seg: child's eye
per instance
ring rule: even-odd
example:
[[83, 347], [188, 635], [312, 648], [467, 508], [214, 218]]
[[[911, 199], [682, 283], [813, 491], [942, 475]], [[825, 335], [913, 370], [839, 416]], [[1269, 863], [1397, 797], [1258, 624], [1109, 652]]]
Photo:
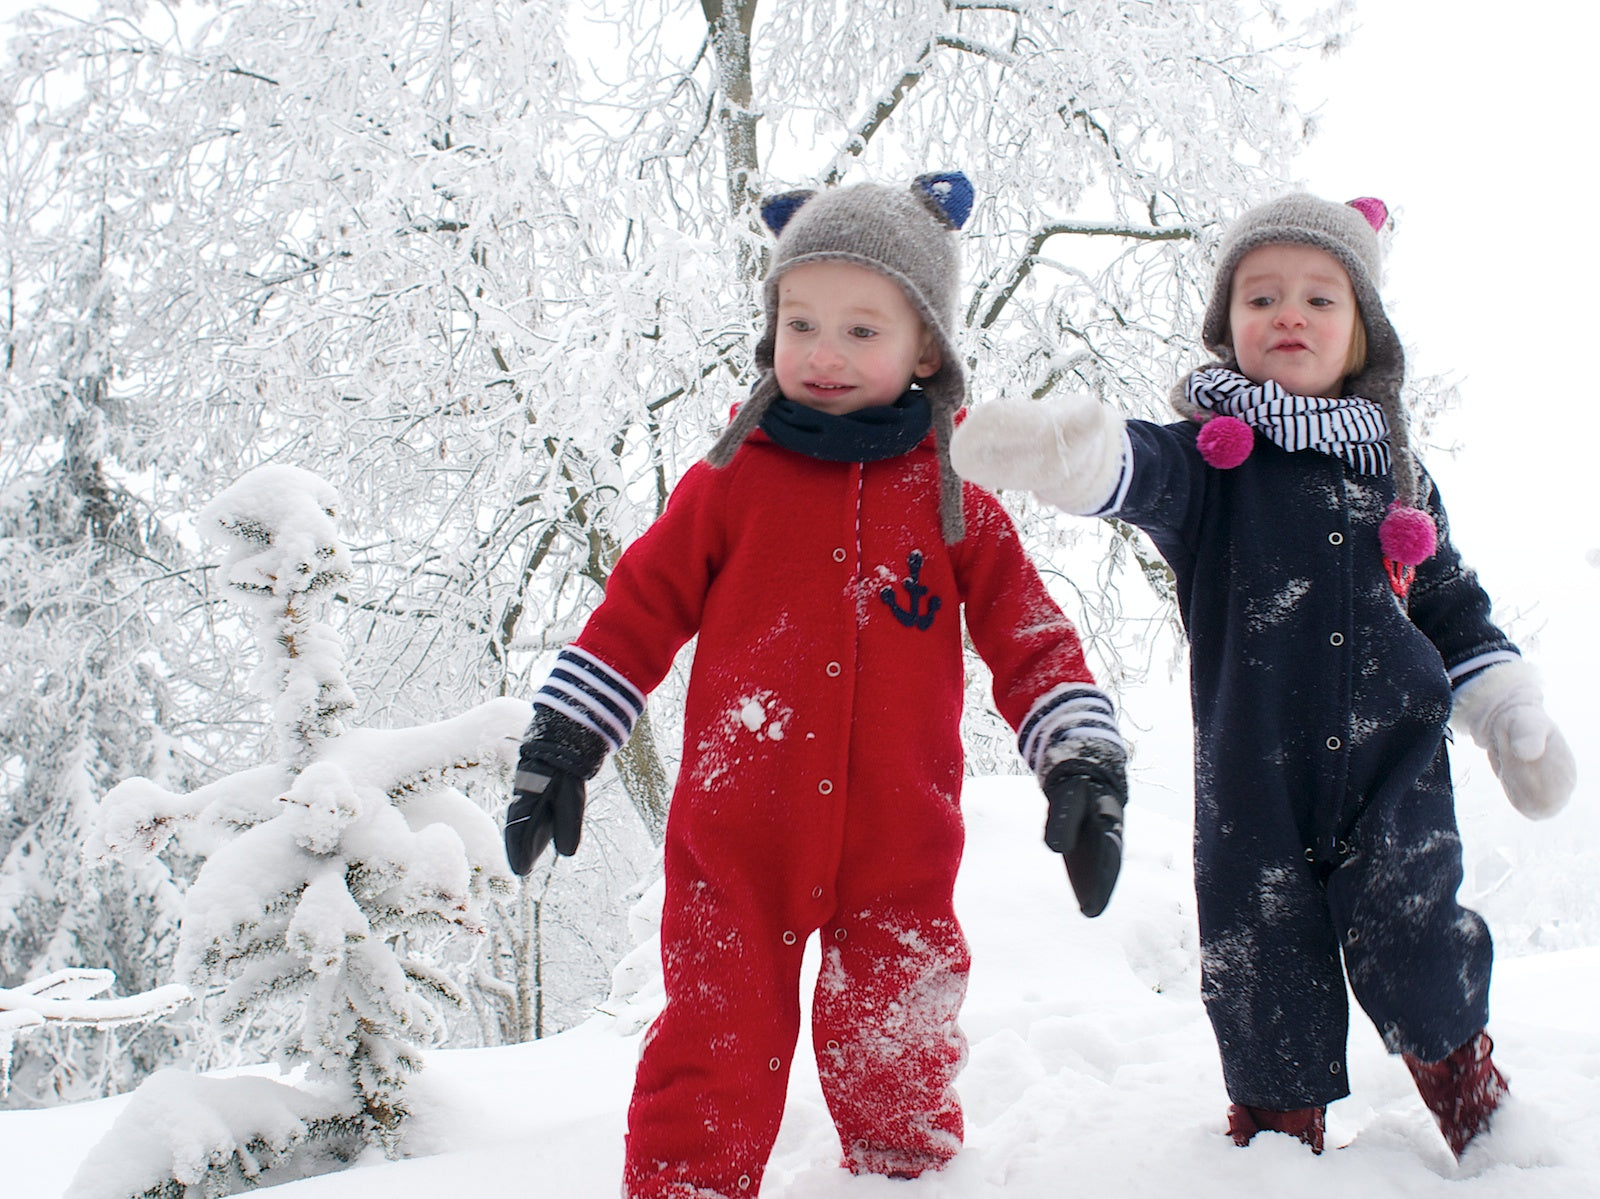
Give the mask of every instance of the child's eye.
[[1260, 308], [1268, 307], [1273, 301], [1271, 296], [1254, 296], [1247, 299], [1246, 303], [1247, 307]]
[[798, 333], [804, 333], [812, 331], [813, 327], [810, 322], [802, 318], [791, 318], [787, 323], [787, 327], [792, 331]]
[[868, 339], [876, 336], [876, 331], [864, 326], [855, 326], [850, 329], [850, 336], [859, 339]]

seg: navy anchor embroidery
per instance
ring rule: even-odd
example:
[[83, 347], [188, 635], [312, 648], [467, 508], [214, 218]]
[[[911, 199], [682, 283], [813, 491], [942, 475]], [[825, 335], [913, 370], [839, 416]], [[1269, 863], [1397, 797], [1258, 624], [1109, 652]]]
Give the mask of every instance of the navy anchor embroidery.
[[[902, 582], [910, 601], [909, 609], [903, 608], [898, 604], [894, 587], [884, 587], [880, 593], [880, 598], [889, 608], [898, 621], [907, 627], [925, 630], [929, 628], [941, 604], [939, 596], [928, 596], [929, 588], [919, 582], [924, 559], [921, 551], [913, 550], [908, 556], [909, 577]], [[926, 612], [921, 609], [925, 596], [927, 600]]]

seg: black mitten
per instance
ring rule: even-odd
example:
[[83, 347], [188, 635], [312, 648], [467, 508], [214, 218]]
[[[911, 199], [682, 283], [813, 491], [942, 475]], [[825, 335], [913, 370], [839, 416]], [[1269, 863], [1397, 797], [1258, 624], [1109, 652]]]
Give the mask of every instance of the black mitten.
[[515, 874], [525, 875], [553, 839], [556, 854], [570, 857], [579, 846], [586, 795], [586, 780], [592, 778], [605, 758], [606, 746], [600, 735], [542, 704], [535, 704], [533, 720], [522, 743], [517, 770], [513, 780], [513, 800], [507, 812], [504, 833], [508, 863]]
[[1049, 805], [1044, 837], [1047, 846], [1064, 857], [1067, 874], [1085, 916], [1096, 917], [1106, 908], [1119, 874], [1122, 856], [1123, 814], [1127, 796], [1125, 774], [1086, 760], [1072, 759], [1061, 762], [1052, 769], [1043, 786]]

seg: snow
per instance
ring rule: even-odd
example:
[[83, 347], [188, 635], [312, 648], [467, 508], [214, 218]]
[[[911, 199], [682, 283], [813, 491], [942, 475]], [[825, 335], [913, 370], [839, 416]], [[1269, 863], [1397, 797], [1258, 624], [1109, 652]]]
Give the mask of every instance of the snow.
[[[1128, 861], [1111, 906], [1095, 921], [1079, 915], [1059, 860], [1039, 844], [1044, 808], [1031, 778], [974, 778], [963, 795], [969, 838], [956, 903], [972, 947], [973, 967], [962, 1022], [971, 1056], [957, 1083], [967, 1115], [966, 1147], [946, 1171], [911, 1183], [852, 1177], [837, 1167], [839, 1152], [803, 1034], [783, 1126], [762, 1193], [768, 1199], [1029, 1199], [1182, 1194], [1194, 1199], [1230, 1199], [1239, 1194], [1540, 1197], [1593, 1196], [1600, 1163], [1600, 1027], [1592, 1018], [1592, 996], [1600, 986], [1600, 919], [1593, 910], [1562, 911], [1562, 885], [1587, 889], [1599, 829], [1593, 813], [1579, 809], [1535, 826], [1518, 818], [1481, 769], [1472, 771], [1461, 798], [1469, 882], [1464, 897], [1485, 912], [1500, 941], [1490, 1026], [1514, 1095], [1489, 1137], [1458, 1164], [1451, 1158], [1402, 1067], [1358, 1011], [1352, 1016], [1352, 1096], [1329, 1108], [1330, 1150], [1319, 1159], [1289, 1139], [1266, 1134], [1247, 1150], [1235, 1149], [1222, 1132], [1226, 1102], [1211, 1034], [1200, 1004], [1184, 783], [1175, 754], [1137, 781], [1127, 819]], [[540, 1042], [495, 1049], [433, 1051], [412, 1088], [415, 1114], [406, 1160], [387, 1162], [373, 1153], [350, 1171], [283, 1184], [272, 1192], [284, 1199], [434, 1199], [442, 1193], [608, 1196], [618, 1193], [626, 1110], [643, 1023], [661, 1000], [653, 945], [647, 942], [619, 968], [618, 998], [577, 1028]], [[6, 1162], [8, 1196], [61, 1196], [81, 1164], [93, 1158], [97, 1172], [128, 1169], [95, 1148], [129, 1101], [124, 1098], [0, 1116], [0, 1159]], [[1537, 930], [1559, 943], [1561, 918], [1587, 944], [1539, 951]], [[647, 936], [660, 887], [642, 900], [635, 927]], [[1505, 864], [1530, 846], [1539, 858], [1511, 868], [1521, 885], [1510, 885]]]
[[[1587, 278], [1585, 242], [1551, 253], [1540, 204], [1504, 199], [1512, 186], [1551, 187], [1539, 137], [1569, 137], [1569, 121], [1526, 122], [1528, 110], [1561, 111], [1555, 103], [1482, 105], [1482, 96], [1439, 100], [1471, 115], [1427, 136], [1373, 137], [1374, 129], [1415, 124], [1372, 79], [1419, 78], [1430, 59], [1480, 87], [1488, 55], [1459, 53], [1453, 41], [1477, 28], [1516, 43], [1505, 51], [1514, 68], [1543, 62], [1545, 74], [1588, 80], [1587, 67], [1549, 65], [1552, 56], [1587, 54], [1594, 37], [1562, 35], [1540, 20], [1428, 22], [1429, 53], [1417, 58], [1421, 37], [1384, 31], [1404, 5], [1363, 5], [1371, 31], [1356, 47], [1386, 47], [1395, 61], [1358, 72], [1349, 55], [1337, 60], [1344, 93], [1366, 92], [1380, 107], [1310, 180], [1319, 194], [1344, 195], [1373, 187], [1399, 203], [1406, 232], [1396, 245], [1390, 312], [1427, 368], [1466, 371], [1465, 406], [1452, 426], [1466, 447], [1455, 459], [1429, 451], [1464, 548], [1546, 674], [1551, 709], [1578, 751], [1580, 791], [1570, 811], [1536, 826], [1515, 816], [1474, 746], [1455, 749], [1467, 872], [1464, 899], [1488, 917], [1499, 951], [1492, 992], [1497, 1057], [1514, 1090], [1490, 1137], [1458, 1165], [1449, 1157], [1405, 1073], [1358, 1010], [1351, 1015], [1352, 1096], [1329, 1109], [1330, 1152], [1319, 1158], [1275, 1135], [1240, 1152], [1221, 1133], [1225, 1101], [1212, 1038], [1199, 1001], [1184, 770], [1188, 726], [1181, 684], [1146, 687], [1124, 699], [1139, 766], [1128, 816], [1128, 866], [1107, 914], [1092, 922], [1079, 916], [1058, 860], [1038, 843], [1043, 808], [1030, 778], [977, 778], [963, 796], [970, 837], [956, 900], [975, 958], [962, 1020], [971, 1056], [957, 1083], [967, 1116], [966, 1148], [946, 1172], [911, 1183], [845, 1176], [803, 1037], [788, 1110], [763, 1193], [769, 1199], [944, 1199], [1247, 1195], [1577, 1197], [1600, 1193], [1600, 1028], [1592, 1013], [1600, 972], [1600, 892], [1592, 881], [1600, 834], [1594, 791], [1600, 760], [1587, 734], [1598, 658], [1591, 620], [1600, 600], [1600, 536], [1586, 492], [1598, 408], [1581, 396], [1562, 405], [1563, 436], [1550, 438], [1550, 421], [1508, 418], [1509, 409], [1550, 402], [1584, 379], [1570, 355], [1495, 353], [1490, 348], [1538, 345], [1552, 287], [1535, 269]], [[617, 1193], [626, 1107], [642, 1029], [661, 993], [649, 940], [617, 968], [619, 1000], [577, 1028], [541, 1042], [499, 1049], [434, 1051], [415, 1085], [409, 1159], [392, 1163], [372, 1154], [353, 1170], [275, 1187], [281, 1199], [433, 1199], [442, 1194], [609, 1196]], [[136, 1125], [105, 1141], [128, 1097], [42, 1110], [0, 1112], [0, 1196], [61, 1197], [80, 1170], [105, 1185], [149, 1165], [139, 1150], [165, 1130]], [[441, 728], [413, 747], [395, 736], [381, 752], [352, 729], [337, 744], [359, 752], [337, 763], [358, 787], [382, 787], [357, 767], [390, 758], [397, 778], [455, 737]], [[181, 798], [151, 785], [130, 794], [128, 836], [151, 836], [200, 807], [229, 822], [206, 789]], [[312, 1113], [313, 1101], [263, 1076], [238, 1101], [285, 1138]], [[285, 790], [277, 765], [229, 781], [231, 800], [249, 825]], [[1423, 162], [1435, 190], [1397, 189], [1383, 150]], [[1445, 299], [1489, 294], [1495, 337]], [[474, 821], [450, 821], [477, 858], [493, 839]], [[455, 797], [435, 794], [441, 815], [405, 809], [413, 830], [442, 817]], [[268, 586], [244, 556], [233, 577]], [[1517, 122], [1514, 133], [1485, 134], [1485, 120]], [[316, 509], [296, 513], [297, 531], [320, 524]], [[1569, 479], [1570, 510], [1547, 484]], [[1514, 215], [1486, 233], [1487, 209]], [[307, 536], [302, 561], [316, 562], [317, 541]], [[642, 939], [652, 923], [647, 907], [636, 916]], [[1522, 147], [1530, 164], [1506, 163]]]
[[[197, 1082], [181, 1070], [160, 1070], [144, 1085], [155, 1100], [141, 1120], [124, 1121], [94, 1147], [66, 1194], [66, 1199], [122, 1199], [171, 1177], [194, 1184], [212, 1168], [231, 1161], [241, 1182], [269, 1166], [315, 1121], [336, 1119], [340, 1108], [333, 1100], [265, 1078], [202, 1079]], [[248, 1149], [232, 1146], [232, 1129], [247, 1117], [258, 1136]], [[151, 1152], [171, 1141], [175, 1143], [172, 1151]], [[229, 1151], [218, 1153], [216, 1144], [229, 1144]]]
[[143, 995], [96, 998], [113, 986], [115, 979], [110, 970], [69, 969], [56, 972], [15, 989], [0, 988], [0, 1037], [8, 1030], [41, 1022], [46, 1018], [101, 1027], [149, 1019], [190, 1001], [187, 988], [175, 984], [164, 986]]

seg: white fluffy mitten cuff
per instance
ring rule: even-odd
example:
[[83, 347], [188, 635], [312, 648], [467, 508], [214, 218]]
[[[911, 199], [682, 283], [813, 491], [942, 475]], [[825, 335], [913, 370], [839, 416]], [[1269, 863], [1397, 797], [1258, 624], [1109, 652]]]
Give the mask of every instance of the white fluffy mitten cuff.
[[1492, 767], [1514, 807], [1530, 819], [1546, 819], [1565, 807], [1576, 785], [1576, 767], [1570, 747], [1544, 709], [1542, 693], [1535, 670], [1524, 661], [1511, 661], [1491, 667], [1462, 687], [1456, 694], [1451, 720], [1487, 752]]
[[1032, 491], [1042, 500], [1073, 513], [1094, 513], [1110, 499], [1122, 470], [1124, 420], [1117, 412], [1089, 396], [1071, 395], [1050, 403], [1003, 399], [975, 407], [956, 429], [951, 444], [951, 461], [958, 475], [990, 490], [1017, 489]]

